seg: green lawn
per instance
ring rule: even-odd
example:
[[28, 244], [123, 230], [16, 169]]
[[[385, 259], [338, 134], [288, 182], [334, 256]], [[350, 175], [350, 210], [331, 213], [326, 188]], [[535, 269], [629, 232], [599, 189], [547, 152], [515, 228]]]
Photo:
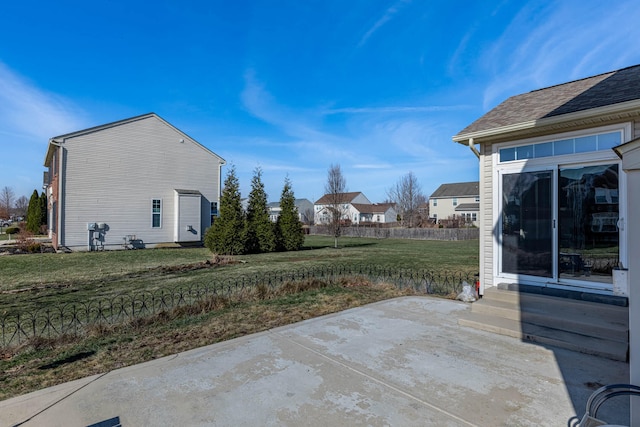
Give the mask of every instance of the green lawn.
[[[359, 277], [344, 277], [338, 280], [310, 280], [295, 282], [272, 288], [258, 286], [229, 296], [213, 296], [190, 305], [184, 305], [152, 315], [109, 325], [87, 325], [83, 333], [55, 337], [32, 337], [21, 343], [0, 350], [0, 400], [45, 387], [221, 341], [382, 300], [421, 292], [410, 287], [401, 289], [387, 283], [373, 283]], [[332, 237], [308, 236], [303, 251], [234, 257], [235, 263], [200, 269], [187, 268], [213, 258], [208, 250], [201, 248], [124, 251], [60, 254], [0, 255], [0, 314], [16, 310], [22, 314], [37, 309], [59, 307], [63, 304], [127, 293], [194, 285], [242, 276], [340, 264], [372, 265], [413, 270], [424, 269], [439, 273], [475, 273], [478, 269], [478, 241], [431, 241], [352, 238], [340, 238], [340, 248], [334, 250]]]
[[213, 257], [206, 248], [152, 249], [127, 251], [81, 252], [65, 254], [40, 254], [0, 256], [0, 305], [4, 308], [34, 308], [75, 301], [85, 301], [92, 298], [112, 296], [120, 293], [199, 284], [270, 272], [337, 264], [363, 264], [408, 269], [424, 269], [439, 272], [474, 273], [478, 271], [478, 241], [436, 241], [348, 238], [341, 238], [339, 249], [333, 248], [333, 238], [320, 236], [308, 236], [302, 251], [236, 256], [234, 264], [204, 269], [189, 269], [184, 266], [203, 262]]

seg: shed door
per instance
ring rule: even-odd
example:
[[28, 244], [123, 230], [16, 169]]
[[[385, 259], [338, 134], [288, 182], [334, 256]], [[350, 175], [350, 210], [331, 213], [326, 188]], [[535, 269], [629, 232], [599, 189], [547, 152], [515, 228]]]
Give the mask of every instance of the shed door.
[[191, 194], [177, 193], [177, 202], [176, 229], [174, 235], [175, 242], [194, 242], [201, 241], [202, 234], [201, 225], [202, 224], [201, 217], [201, 194]]

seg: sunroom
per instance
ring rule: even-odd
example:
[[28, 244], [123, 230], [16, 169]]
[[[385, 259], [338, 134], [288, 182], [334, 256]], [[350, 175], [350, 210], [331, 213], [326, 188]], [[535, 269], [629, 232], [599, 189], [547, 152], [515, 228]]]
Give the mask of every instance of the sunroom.
[[627, 220], [626, 175], [613, 148], [640, 136], [640, 66], [635, 66], [511, 97], [484, 115], [453, 137], [454, 141], [469, 146], [480, 160], [480, 279], [481, 293], [488, 287], [510, 283], [549, 287], [601, 294], [628, 295], [628, 286], [625, 271], [629, 258], [626, 226]]

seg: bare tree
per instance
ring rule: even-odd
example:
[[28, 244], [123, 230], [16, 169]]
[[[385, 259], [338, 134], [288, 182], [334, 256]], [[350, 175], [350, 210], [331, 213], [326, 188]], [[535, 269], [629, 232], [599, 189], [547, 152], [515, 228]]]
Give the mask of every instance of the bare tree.
[[421, 186], [418, 182], [417, 178], [413, 172], [410, 172], [399, 179], [396, 184], [387, 191], [387, 196], [395, 204], [401, 219], [401, 225], [408, 227], [414, 227], [417, 223], [419, 215], [419, 206], [426, 202], [426, 197], [422, 192]]
[[0, 217], [4, 218], [8, 218], [10, 217], [14, 202], [15, 194], [11, 187], [5, 186], [0, 192]]
[[26, 196], [22, 195], [16, 200], [15, 205], [15, 210], [16, 215], [23, 217], [26, 217], [27, 213], [27, 209], [29, 204], [29, 200]]
[[331, 165], [328, 171], [325, 189], [326, 204], [329, 212], [329, 227], [334, 237], [334, 247], [338, 248], [338, 239], [341, 235], [342, 223], [343, 218], [346, 214], [346, 205], [349, 201], [344, 200], [346, 191], [346, 181], [341, 170], [340, 165]]

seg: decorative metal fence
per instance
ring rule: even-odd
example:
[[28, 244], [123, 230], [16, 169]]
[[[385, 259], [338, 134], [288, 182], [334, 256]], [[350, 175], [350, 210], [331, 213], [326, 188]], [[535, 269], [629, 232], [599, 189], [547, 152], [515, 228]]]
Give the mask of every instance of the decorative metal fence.
[[401, 289], [409, 288], [426, 294], [447, 295], [461, 291], [463, 282], [473, 283], [475, 275], [453, 272], [437, 273], [425, 270], [400, 269], [373, 265], [334, 265], [275, 272], [259, 273], [224, 280], [214, 279], [210, 283], [167, 289], [162, 289], [124, 294], [109, 298], [99, 298], [43, 308], [32, 311], [3, 313], [0, 317], [0, 347], [15, 346], [35, 337], [46, 338], [54, 338], [64, 335], [81, 335], [86, 333], [88, 327], [96, 325], [119, 325], [135, 319], [143, 318], [185, 306], [190, 306], [214, 297], [232, 298], [248, 291], [255, 290], [260, 286], [274, 290], [286, 283], [293, 283], [313, 279], [334, 283], [339, 280], [356, 276], [364, 278], [374, 283], [389, 283]]

